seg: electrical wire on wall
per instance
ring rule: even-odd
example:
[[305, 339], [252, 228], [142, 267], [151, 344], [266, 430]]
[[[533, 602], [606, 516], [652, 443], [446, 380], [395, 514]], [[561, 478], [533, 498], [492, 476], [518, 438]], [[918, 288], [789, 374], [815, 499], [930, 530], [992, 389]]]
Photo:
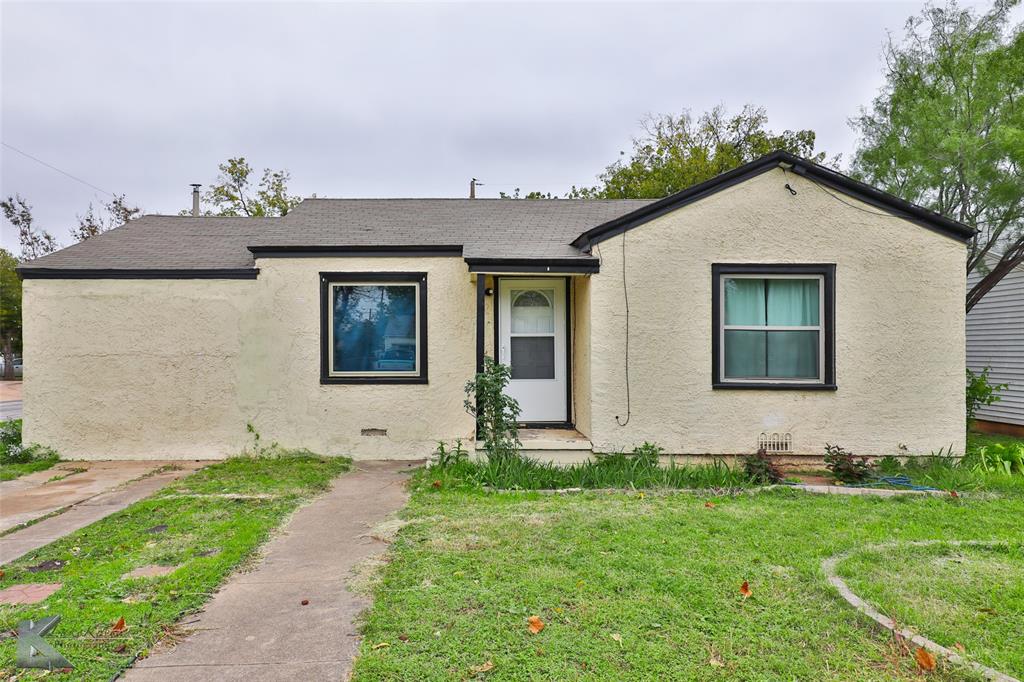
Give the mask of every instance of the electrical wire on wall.
[[621, 427], [626, 426], [631, 418], [631, 409], [629, 363], [630, 314], [626, 274], [626, 231], [622, 231], [622, 282], [624, 299], [625, 319], [625, 361], [626, 417], [624, 421], [620, 419], [619, 415], [615, 416], [616, 423]]

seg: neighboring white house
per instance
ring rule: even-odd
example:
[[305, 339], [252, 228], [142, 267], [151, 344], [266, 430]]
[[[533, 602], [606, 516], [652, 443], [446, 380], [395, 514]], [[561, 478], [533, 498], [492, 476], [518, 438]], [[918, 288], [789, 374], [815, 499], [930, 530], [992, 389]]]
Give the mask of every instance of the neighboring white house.
[[[1008, 388], [1000, 394], [1001, 400], [978, 411], [978, 426], [984, 430], [1024, 434], [1024, 265], [1020, 265], [1006, 276], [968, 313], [966, 320], [967, 366], [976, 372], [990, 366], [990, 380], [994, 383], [1007, 384]], [[976, 272], [968, 277], [968, 290], [980, 279], [981, 275]]]

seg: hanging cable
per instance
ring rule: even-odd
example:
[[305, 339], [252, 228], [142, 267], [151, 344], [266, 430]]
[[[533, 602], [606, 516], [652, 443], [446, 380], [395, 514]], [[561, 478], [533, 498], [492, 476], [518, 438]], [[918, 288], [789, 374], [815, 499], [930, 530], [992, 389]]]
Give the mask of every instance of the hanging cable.
[[112, 193], [96, 186], [80, 178], [19, 149], [5, 142], [0, 142], [1, 145], [23, 156], [55, 171], [64, 175], [69, 178], [89, 187], [112, 197], [117, 196]]
[[622, 232], [622, 279], [625, 313], [625, 362], [626, 400], [627, 412], [625, 420], [623, 422], [617, 414], [615, 417], [616, 423], [621, 427], [626, 426], [630, 420], [631, 416], [630, 382], [629, 369], [629, 334], [630, 314], [626, 273], [626, 231]]

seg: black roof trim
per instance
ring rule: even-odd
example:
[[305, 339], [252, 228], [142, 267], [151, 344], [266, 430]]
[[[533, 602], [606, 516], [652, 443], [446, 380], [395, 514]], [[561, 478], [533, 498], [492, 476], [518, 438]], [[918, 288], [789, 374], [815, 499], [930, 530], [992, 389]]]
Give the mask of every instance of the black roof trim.
[[257, 279], [259, 272], [259, 268], [209, 269], [101, 269], [20, 267], [15, 270], [22, 279]]
[[599, 272], [601, 262], [596, 258], [587, 257], [577, 258], [492, 258], [470, 257], [465, 259], [469, 267], [470, 272], [485, 273], [550, 273], [573, 274], [593, 274]]
[[924, 227], [963, 242], [969, 241], [975, 234], [974, 230], [962, 224], [803, 158], [784, 151], [778, 150], [737, 168], [669, 196], [591, 229], [576, 238], [571, 245], [587, 251], [595, 244], [615, 236], [679, 208], [784, 164], [790, 166], [793, 172]]
[[366, 245], [259, 245], [246, 247], [257, 258], [289, 258], [334, 256], [339, 257], [356, 257], [360, 256], [375, 257], [407, 257], [411, 256], [422, 257], [462, 257], [463, 247], [459, 245], [406, 245], [388, 246]]

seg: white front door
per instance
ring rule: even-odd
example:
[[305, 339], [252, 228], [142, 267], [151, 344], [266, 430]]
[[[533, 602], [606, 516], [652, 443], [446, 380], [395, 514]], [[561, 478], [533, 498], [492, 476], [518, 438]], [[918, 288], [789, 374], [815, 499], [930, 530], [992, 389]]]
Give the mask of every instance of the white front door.
[[516, 399], [521, 409], [520, 422], [568, 422], [567, 404], [566, 313], [566, 284], [564, 278], [543, 278], [537, 279], [499, 278], [498, 283], [498, 302], [499, 362], [511, 366], [511, 378], [506, 393]]

